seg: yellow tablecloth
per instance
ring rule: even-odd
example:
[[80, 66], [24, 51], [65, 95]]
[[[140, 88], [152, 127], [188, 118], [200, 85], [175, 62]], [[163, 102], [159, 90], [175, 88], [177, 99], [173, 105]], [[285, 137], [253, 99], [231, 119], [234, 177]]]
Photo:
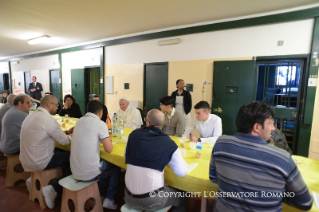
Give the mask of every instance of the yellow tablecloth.
[[[195, 158], [196, 150], [189, 150], [189, 142], [186, 142], [187, 156], [184, 158], [187, 164], [194, 163], [198, 163], [198, 165], [189, 173], [183, 178], [175, 175], [168, 165], [165, 169], [165, 183], [170, 186], [185, 191], [192, 192], [196, 192], [196, 195], [200, 193], [200, 196], [210, 198], [209, 191], [218, 191], [218, 186], [209, 180], [209, 165], [212, 149], [211, 144], [203, 144], [201, 159]], [[299, 159], [302, 163], [297, 165], [311, 193], [313, 191], [319, 194], [319, 161], [314, 160], [299, 156], [293, 156], [293, 158]], [[114, 138], [112, 139], [113, 145], [113, 150], [111, 154], [105, 152], [102, 143], [100, 149], [101, 152], [100, 157], [124, 169], [126, 169], [124, 154], [126, 143], [121, 140], [123, 139]], [[297, 209], [284, 204], [284, 211], [301, 211]], [[70, 151], [70, 145], [63, 146], [57, 143], [57, 147], [65, 150]], [[124, 136], [128, 137], [132, 130], [128, 128], [124, 128]], [[177, 144], [180, 147], [179, 137], [170, 136]], [[75, 125], [74, 124], [66, 124], [66, 127], [62, 128], [64, 131]], [[314, 204], [311, 211], [319, 211]]]

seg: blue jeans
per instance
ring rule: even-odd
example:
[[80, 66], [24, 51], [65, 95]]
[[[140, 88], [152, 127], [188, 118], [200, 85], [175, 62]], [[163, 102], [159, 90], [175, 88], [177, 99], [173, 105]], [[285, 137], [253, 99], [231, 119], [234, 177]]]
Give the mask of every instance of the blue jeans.
[[44, 170], [45, 170], [58, 167], [67, 166], [67, 170], [64, 171], [62, 177], [56, 180], [52, 185], [54, 189], [59, 195], [62, 194], [63, 189], [62, 186], [59, 185], [59, 180], [72, 174], [70, 168], [70, 164], [69, 160], [70, 154], [71, 153], [59, 150], [54, 150], [54, 154], [51, 159], [47, 166], [46, 166]]
[[[89, 182], [99, 180], [98, 184], [100, 195], [100, 196], [104, 196], [109, 199], [113, 201], [114, 200], [114, 196], [117, 192], [117, 188], [118, 186], [121, 169], [117, 166], [102, 159], [100, 159], [100, 165], [101, 163], [100, 171], [101, 173], [94, 178], [90, 180], [87, 181]], [[105, 193], [108, 184], [108, 188], [106, 194]]]

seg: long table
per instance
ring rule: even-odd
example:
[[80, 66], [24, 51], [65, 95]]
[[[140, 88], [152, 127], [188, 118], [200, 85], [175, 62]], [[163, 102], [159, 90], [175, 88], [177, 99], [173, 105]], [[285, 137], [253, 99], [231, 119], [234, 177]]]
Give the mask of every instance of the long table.
[[[211, 154], [213, 146], [210, 144], [203, 144], [201, 158], [196, 158], [195, 155], [197, 151], [195, 150], [190, 150], [188, 141], [186, 144], [185, 149], [187, 149], [187, 154], [185, 158], [186, 164], [195, 163], [199, 164], [189, 173], [183, 178], [175, 175], [168, 165], [165, 169], [165, 183], [170, 186], [185, 191], [192, 192], [188, 194], [202, 198], [201, 211], [206, 211], [206, 198], [213, 198], [212, 192], [218, 192], [218, 185], [213, 183], [209, 180], [209, 166]], [[319, 195], [319, 161], [317, 161], [300, 156], [293, 156], [293, 158], [298, 160], [302, 163], [297, 163], [297, 165], [311, 193], [313, 190]], [[113, 149], [112, 153], [105, 152], [102, 143], [100, 147], [100, 157], [124, 169], [126, 169], [124, 154], [126, 143], [122, 139], [116, 138], [112, 138], [113, 145]], [[283, 203], [283, 211], [302, 211]], [[63, 145], [56, 143], [56, 147], [69, 151], [70, 151], [70, 145]], [[181, 137], [170, 136], [181, 149], [179, 138]], [[76, 120], [71, 124], [67, 124], [61, 129], [66, 130], [74, 126]], [[132, 130], [128, 128], [124, 128], [124, 136], [128, 137]], [[311, 210], [319, 212], [319, 210], [314, 204]]]

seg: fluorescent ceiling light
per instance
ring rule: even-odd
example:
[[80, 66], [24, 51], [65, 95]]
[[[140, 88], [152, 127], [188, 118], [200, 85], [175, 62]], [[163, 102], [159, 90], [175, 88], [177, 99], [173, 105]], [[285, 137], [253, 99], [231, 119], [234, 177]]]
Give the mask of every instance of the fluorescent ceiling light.
[[180, 43], [180, 39], [178, 38], [175, 39], [165, 40], [158, 41], [158, 44], [159, 46], [168, 45], [176, 44]]
[[43, 36], [29, 40], [28, 42], [30, 45], [34, 45], [39, 43], [43, 43], [49, 41], [50, 37], [46, 35]]

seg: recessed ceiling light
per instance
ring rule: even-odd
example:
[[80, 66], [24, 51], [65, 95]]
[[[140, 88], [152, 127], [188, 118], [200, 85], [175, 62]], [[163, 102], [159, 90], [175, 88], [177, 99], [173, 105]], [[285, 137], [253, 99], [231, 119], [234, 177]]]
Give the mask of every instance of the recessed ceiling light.
[[43, 43], [49, 41], [50, 39], [50, 37], [46, 35], [43, 36], [29, 40], [28, 42], [30, 45], [34, 45], [39, 43]]

